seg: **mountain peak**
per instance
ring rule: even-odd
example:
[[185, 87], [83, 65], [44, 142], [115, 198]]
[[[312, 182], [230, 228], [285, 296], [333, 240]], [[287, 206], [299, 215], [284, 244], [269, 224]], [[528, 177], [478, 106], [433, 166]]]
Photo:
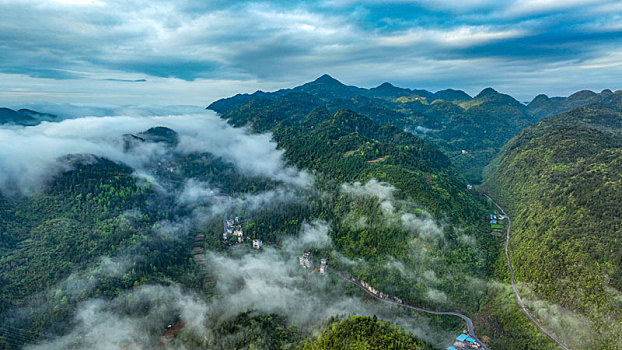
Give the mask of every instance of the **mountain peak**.
[[434, 98], [446, 101], [467, 101], [471, 99], [471, 96], [470, 96], [463, 91], [461, 90], [450, 89], [446, 89], [444, 90], [438, 91], [434, 94]]
[[553, 102], [552, 101], [547, 95], [543, 94], [538, 94], [532, 101], [527, 104], [528, 108], [542, 108], [551, 104]]
[[327, 74], [324, 74], [318, 78], [315, 81], [314, 79], [314, 83], [333, 84], [337, 84], [341, 85], [343, 84], [331, 76]]
[[383, 83], [377, 87], [377, 89], [384, 88], [394, 88], [396, 87], [392, 84], [388, 82], [385, 82]]
[[530, 103], [530, 104], [537, 103], [547, 102], [551, 100], [547, 95], [543, 94], [538, 94]]
[[593, 98], [598, 95], [596, 93], [590, 90], [583, 90], [576, 92], [569, 96], [565, 99], [569, 102], [586, 101], [587, 101]]
[[351, 98], [357, 95], [362, 95], [366, 90], [352, 86], [348, 86], [340, 82], [326, 73], [315, 80], [294, 88], [290, 92], [300, 92], [310, 94], [326, 101], [338, 98]]
[[545, 94], [541, 94], [537, 95], [534, 99], [535, 100], [549, 100], [550, 98]]
[[498, 92], [494, 89], [490, 87], [488, 87], [484, 89], [474, 98], [480, 98], [495, 94], [498, 94]]

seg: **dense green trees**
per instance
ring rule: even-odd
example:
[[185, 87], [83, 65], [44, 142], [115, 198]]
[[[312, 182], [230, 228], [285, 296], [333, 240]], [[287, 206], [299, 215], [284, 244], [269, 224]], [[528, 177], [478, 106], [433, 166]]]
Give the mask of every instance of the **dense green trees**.
[[619, 91], [605, 104], [582, 108], [548, 119], [526, 129], [505, 146], [503, 151], [491, 166], [486, 185], [509, 210], [514, 222], [511, 243], [511, 252], [518, 280], [527, 282], [538, 296], [585, 315], [593, 321], [596, 341], [606, 348], [608, 342], [613, 342], [622, 323], [622, 305], [620, 299], [622, 288], [622, 212], [619, 204], [622, 198], [622, 114], [615, 102], [620, 100]]
[[[369, 90], [344, 85], [328, 76], [324, 76], [314, 81], [293, 89], [280, 90], [273, 93], [258, 92], [251, 95], [239, 95], [214, 102], [208, 107], [224, 115], [235, 125], [243, 125], [249, 123], [259, 130], [273, 129], [277, 123], [289, 123], [301, 119], [316, 107], [325, 107], [330, 114], [346, 109], [362, 114], [378, 125], [393, 125], [401, 130], [407, 130], [439, 147], [471, 182], [479, 182], [481, 178], [481, 170], [493, 157], [506, 141], [523, 127], [535, 121], [525, 106], [509, 96], [488, 88], [473, 99], [462, 91], [452, 90], [440, 91], [434, 94], [424, 90], [414, 90], [398, 88], [387, 83]], [[468, 150], [468, 154], [462, 154], [461, 150]]]
[[321, 333], [316, 339], [306, 341], [300, 349], [305, 350], [359, 349], [361, 350], [386, 349], [407, 349], [411, 350], [422, 349], [433, 349], [433, 347], [417, 338], [405, 331], [389, 323], [382, 321], [378, 321], [375, 317], [363, 316], [355, 316], [348, 318], [343, 318], [335, 317], [328, 320]]
[[[480, 314], [474, 320], [491, 339], [491, 346], [548, 349], [552, 346], [520, 313], [507, 290], [485, 284], [491, 275], [505, 279], [501, 237], [491, 235], [483, 216], [490, 207], [472, 191], [452, 161], [471, 179], [477, 179], [479, 170], [511, 135], [532, 122], [550, 106], [542, 97], [530, 108], [489, 88], [474, 98], [457, 91], [433, 93], [396, 88], [388, 84], [369, 90], [345, 86], [327, 76], [291, 90], [240, 96], [215, 102], [211, 107], [235, 126], [248, 125], [257, 132], [270, 131], [289, 163], [314, 173], [316, 181], [312, 188], [285, 187], [277, 181], [240, 173], [233, 165], [210, 154], [168, 155], [166, 169], [154, 167], [153, 173], [170, 193], [179, 193], [188, 178], [214, 185], [223, 195], [237, 197], [287, 192], [289, 200], [268, 202], [254, 209], [234, 204], [228, 209], [243, 216], [245, 233], [277, 247], [289, 236], [298, 233], [303, 221], [318, 218], [329, 222], [335, 250], [320, 252], [331, 256], [331, 267], [347, 271], [386, 292], [420, 305]], [[71, 156], [72, 169], [57, 176], [39, 193], [26, 198], [0, 196], [0, 311], [8, 326], [22, 328], [32, 339], [42, 332], [61, 334], [67, 330], [77, 303], [91, 297], [112, 297], [141, 284], [172, 279], [190, 290], [206, 288], [189, 251], [195, 245], [224, 252], [228, 247], [220, 241], [222, 217], [216, 217], [171, 243], [157, 234], [159, 226], [190, 214], [191, 208], [176, 204], [173, 196], [155, 192], [148, 180], [137, 181], [129, 167], [100, 158]], [[512, 244], [518, 279], [529, 282], [537, 295], [588, 315], [604, 340], [611, 336], [620, 319], [618, 292], [622, 286], [619, 198], [622, 157], [620, 131], [622, 124], [617, 94], [610, 94], [596, 105], [541, 122], [511, 141], [493, 165], [486, 185], [508, 206], [517, 223]], [[291, 348], [299, 345], [306, 349], [355, 348], [394, 348], [417, 349], [430, 347], [395, 327], [366, 317], [330, 319], [318, 338], [299, 343], [307, 334], [289, 324], [283, 315], [262, 315], [249, 311], [212, 328], [227, 337], [218, 340], [194, 339], [183, 332], [178, 340], [186, 346], [210, 346], [216, 348]], [[394, 186], [389, 197], [351, 195], [341, 184], [367, 184], [373, 179]], [[178, 142], [171, 129], [156, 128], [137, 136], [138, 142]], [[111, 256], [130, 261], [130, 267], [113, 274], [106, 271]], [[11, 348], [17, 340], [0, 336], [0, 346]], [[460, 329], [458, 320], [444, 323], [447, 328]], [[191, 242], [196, 233], [207, 234], [199, 243]], [[26, 317], [11, 314], [16, 309], [29, 310]], [[418, 136], [402, 131], [422, 126]], [[591, 97], [585, 96], [571, 103], [583, 103]], [[407, 227], [407, 220], [414, 220], [419, 226]]]
[[[331, 201], [310, 199], [315, 205], [310, 209], [314, 215], [332, 223], [334, 230], [332, 234], [337, 250], [354, 260], [363, 262], [354, 267], [350, 265], [336, 266], [373, 283], [379, 288], [411, 302], [432, 307], [450, 307], [470, 313], [476, 312], [483, 294], [470, 279], [477, 277], [484, 278], [491, 273], [501, 239], [490, 235], [484, 220], [484, 203], [468, 190], [466, 181], [451, 164], [447, 156], [418, 137], [390, 125], [381, 126], [369, 118], [353, 111], [340, 109], [333, 112], [324, 107], [312, 108], [316, 96], [300, 92], [284, 92], [268, 98], [261, 96], [236, 106], [224, 105], [227, 100], [216, 102], [211, 107], [218, 108], [224, 118], [235, 125], [248, 124], [257, 131], [270, 130], [289, 161], [300, 168], [314, 170], [318, 179], [316, 186], [330, 195]], [[395, 185], [394, 200], [397, 211], [387, 218], [376, 197], [354, 198], [343, 193], [340, 187], [342, 183], [365, 182], [374, 179]], [[400, 222], [403, 213], [424, 215], [426, 211], [439, 221], [443, 237], [419, 238], [420, 233], [407, 229]], [[426, 281], [425, 274], [435, 282]], [[444, 292], [435, 292], [436, 287]]]

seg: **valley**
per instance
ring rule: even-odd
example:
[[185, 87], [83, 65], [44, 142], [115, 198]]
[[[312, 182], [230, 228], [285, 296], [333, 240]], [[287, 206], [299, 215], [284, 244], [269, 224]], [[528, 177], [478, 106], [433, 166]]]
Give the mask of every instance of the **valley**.
[[0, 0], [0, 350], [622, 350], [622, 58], [622, 4], [620, 0], [385, 1]]
[[[617, 189], [615, 160], [618, 144], [619, 93], [586, 94], [553, 103], [540, 96], [527, 106], [489, 88], [473, 98], [454, 89], [435, 93], [397, 88], [387, 83], [371, 90], [347, 86], [326, 75], [296, 88], [223, 99], [185, 115], [98, 116], [4, 125], [2, 136], [21, 146], [20, 157], [5, 158], [0, 201], [3, 270], [1, 346], [8, 349], [82, 348], [98, 342], [123, 349], [141, 344], [164, 348], [312, 348], [323, 341], [354, 345], [360, 340], [357, 335], [381, 329], [417, 348], [484, 349], [524, 348], [555, 349], [603, 348], [614, 342], [612, 335], [618, 321], [615, 217], [609, 229], [602, 228], [598, 274], [574, 280], [573, 302], [560, 293], [571, 287], [549, 291], [552, 276], [533, 273], [535, 257], [529, 255], [537, 239], [531, 225], [540, 219], [515, 200], [520, 197], [542, 210], [561, 203], [535, 202], [537, 194], [563, 190], [532, 178], [571, 170], [582, 186], [591, 186], [602, 177], [602, 186]], [[550, 147], [546, 139], [576, 137], [575, 154], [563, 148], [546, 155], [547, 172], [526, 172], [512, 159], [550, 151], [515, 153], [522, 147]], [[502, 129], [503, 138], [477, 137], [491, 145], [454, 143], [492, 123]], [[55, 151], [42, 163], [25, 141], [41, 133], [45, 144], [53, 144]], [[324, 261], [316, 271], [299, 267], [302, 253]], [[458, 131], [435, 132], [457, 127], [453, 118], [473, 118]], [[554, 267], [558, 257], [541, 253], [542, 263]], [[588, 294], [581, 292], [598, 277], [598, 288]], [[86, 133], [71, 131], [82, 123], [92, 125]], [[346, 328], [335, 335], [327, 328], [330, 323]], [[585, 162], [600, 161], [597, 174]], [[583, 262], [576, 256], [577, 269], [590, 269]], [[576, 307], [581, 300], [598, 308]], [[574, 328], [584, 323], [592, 334]], [[574, 166], [569, 163], [577, 154], [582, 156]], [[602, 192], [613, 201], [617, 192]], [[508, 213], [490, 197], [508, 206]], [[518, 158], [532, 166], [536, 160]], [[462, 164], [469, 156], [480, 159]], [[564, 210], [585, 210], [566, 205]]]

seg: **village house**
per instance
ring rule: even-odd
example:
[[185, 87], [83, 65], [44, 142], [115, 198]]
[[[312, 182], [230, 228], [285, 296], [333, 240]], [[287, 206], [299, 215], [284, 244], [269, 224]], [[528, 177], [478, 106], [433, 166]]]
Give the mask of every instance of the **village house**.
[[242, 223], [241, 217], [237, 216], [233, 219], [224, 219], [224, 225], [223, 240], [225, 241], [231, 236], [237, 237], [237, 243], [243, 243], [244, 239], [244, 234], [242, 228], [241, 222]]
[[253, 249], [260, 249], [263, 245], [263, 244], [262, 240], [258, 239], [253, 239], [252, 244]]
[[325, 274], [327, 272], [328, 266], [328, 259], [324, 257], [325, 258], [321, 258], [320, 263], [320, 267], [319, 271], [321, 274]]
[[456, 347], [460, 349], [477, 349], [481, 348], [481, 344], [480, 344], [473, 338], [468, 335], [463, 333], [457, 337], [454, 343], [454, 347]]
[[309, 269], [313, 268], [314, 262], [310, 252], [304, 252], [302, 256], [300, 258], [299, 256], [299, 261], [300, 265], [307, 269]]

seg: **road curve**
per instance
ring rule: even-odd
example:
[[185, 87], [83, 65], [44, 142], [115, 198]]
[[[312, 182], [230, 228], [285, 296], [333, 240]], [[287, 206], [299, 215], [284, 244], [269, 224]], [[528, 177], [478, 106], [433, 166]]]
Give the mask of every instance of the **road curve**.
[[571, 349], [553, 333], [545, 329], [537, 320], [526, 308], [522, 299], [519, 294], [518, 290], [515, 283], [513, 266], [511, 260], [509, 253], [509, 244], [511, 224], [511, 219], [500, 205], [494, 201], [491, 197], [486, 194], [484, 194], [487, 198], [491, 200], [494, 205], [502, 212], [505, 218], [507, 218], [508, 222], [506, 234], [505, 249], [505, 253], [509, 269], [510, 269], [510, 276], [512, 287], [518, 303], [523, 312], [536, 326], [540, 331], [548, 336], [560, 345], [564, 350], [569, 350]]
[[408, 308], [417, 311], [431, 314], [442, 315], [449, 315], [458, 317], [465, 321], [469, 335], [473, 338], [480, 344], [482, 345], [482, 349], [488, 350], [486, 346], [476, 337], [472, 320], [465, 315], [454, 311], [439, 311], [416, 306], [406, 302], [396, 300], [396, 298], [390, 296], [382, 297], [373, 292], [367, 287], [362, 284], [361, 281], [342, 272], [334, 270], [329, 270], [334, 272], [340, 278], [357, 286], [371, 296], [380, 301]]

